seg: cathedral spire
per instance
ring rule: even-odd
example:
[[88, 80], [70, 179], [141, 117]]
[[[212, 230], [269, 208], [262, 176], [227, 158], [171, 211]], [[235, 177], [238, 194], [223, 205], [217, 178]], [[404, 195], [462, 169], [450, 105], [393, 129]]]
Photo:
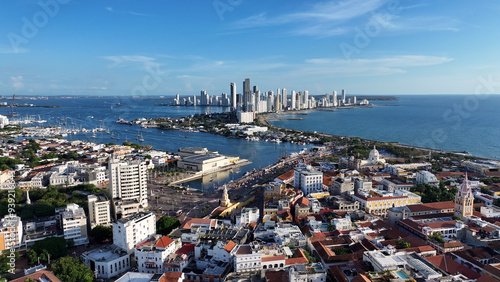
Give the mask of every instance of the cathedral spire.
[[455, 214], [463, 218], [463, 217], [472, 216], [473, 214], [473, 204], [474, 198], [470, 184], [468, 180], [468, 176], [466, 171], [464, 179], [457, 192], [455, 199]]
[[27, 199], [26, 200], [26, 204], [29, 205], [31, 204], [31, 201], [29, 195], [29, 188], [27, 191], [27, 196], [26, 194]]
[[230, 202], [228, 192], [227, 187], [228, 186], [224, 185], [223, 193], [222, 195], [221, 204], [219, 204], [223, 207], [227, 207], [230, 206]]

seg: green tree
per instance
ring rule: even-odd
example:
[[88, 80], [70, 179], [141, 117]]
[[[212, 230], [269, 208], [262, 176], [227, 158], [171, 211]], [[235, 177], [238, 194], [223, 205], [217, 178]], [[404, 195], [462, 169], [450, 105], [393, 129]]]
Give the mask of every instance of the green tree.
[[71, 257], [63, 257], [53, 263], [51, 267], [54, 273], [61, 281], [70, 282], [93, 282], [93, 272], [83, 263], [79, 261], [79, 259]]
[[[11, 252], [9, 251], [8, 250], [5, 254], [0, 256], [0, 271], [3, 272], [7, 272], [10, 268], [10, 258]], [[14, 257], [16, 261], [19, 259], [19, 253], [17, 252], [14, 253], [15, 257]]]
[[396, 242], [398, 250], [399, 249], [406, 249], [411, 247], [411, 244], [410, 243], [405, 241], [401, 239], [398, 239]]
[[162, 216], [157, 222], [156, 225], [156, 229], [158, 234], [167, 235], [174, 229], [180, 226], [180, 224], [179, 219], [166, 216]]
[[50, 259], [56, 259], [67, 255], [66, 239], [59, 237], [50, 237], [43, 240], [37, 242], [33, 245], [32, 249], [36, 252], [39, 257], [43, 256], [45, 251], [50, 255]]
[[30, 249], [27, 253], [26, 255], [28, 259], [29, 264], [32, 265], [36, 263], [37, 263], [38, 259], [38, 255], [37, 255], [36, 251], [35, 251], [32, 249]]
[[103, 225], [98, 225], [92, 229], [90, 233], [90, 236], [93, 237], [96, 242], [101, 243], [107, 240], [112, 240], [113, 236], [113, 232], [111, 227], [101, 226]]

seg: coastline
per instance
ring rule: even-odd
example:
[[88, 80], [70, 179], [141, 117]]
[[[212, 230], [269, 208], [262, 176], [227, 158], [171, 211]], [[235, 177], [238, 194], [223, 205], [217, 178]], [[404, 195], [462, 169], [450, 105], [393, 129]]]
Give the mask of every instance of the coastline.
[[[481, 160], [500, 161], [493, 158], [480, 157], [469, 154], [465, 152], [457, 152], [421, 147], [410, 145], [402, 144], [398, 142], [390, 141], [383, 141], [368, 139], [357, 137], [342, 136], [338, 135], [300, 130], [285, 128], [272, 125], [268, 120], [272, 120], [278, 113], [263, 113], [256, 116], [256, 123], [279, 131], [287, 133], [292, 132], [301, 132], [311, 134], [316, 134], [321, 137], [330, 138], [338, 140], [344, 140], [351, 141], [356, 139], [367, 142], [371, 142], [377, 145], [390, 145], [402, 148], [408, 149], [412, 149], [420, 151], [427, 153], [444, 154], [452, 154], [456, 156], [475, 158]], [[310, 111], [316, 109], [307, 109]]]

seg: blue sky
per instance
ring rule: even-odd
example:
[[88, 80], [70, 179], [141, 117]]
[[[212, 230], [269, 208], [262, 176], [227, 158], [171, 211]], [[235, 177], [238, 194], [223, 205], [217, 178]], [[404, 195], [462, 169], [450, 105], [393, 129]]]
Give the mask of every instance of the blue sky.
[[288, 0], [266, 1], [233, 0], [197, 1], [95, 1], [72, 0], [10, 1], [2, 0], [0, 35], [0, 95], [176, 95], [198, 95], [203, 88], [211, 95], [229, 92], [229, 82], [237, 82], [237, 91], [241, 93], [242, 81], [247, 77], [263, 91], [279, 88], [300, 91], [307, 90], [313, 95], [344, 89], [353, 94], [473, 94], [483, 77], [500, 80], [499, 23], [500, 1], [489, 1], [399, 0], [292, 1]]

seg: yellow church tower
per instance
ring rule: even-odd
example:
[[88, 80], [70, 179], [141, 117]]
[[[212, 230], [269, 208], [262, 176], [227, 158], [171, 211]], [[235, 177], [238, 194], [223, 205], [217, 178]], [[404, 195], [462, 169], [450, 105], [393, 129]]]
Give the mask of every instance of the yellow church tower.
[[466, 172], [465, 178], [463, 182], [459, 187], [458, 191], [455, 197], [455, 214], [463, 218], [473, 215], [473, 207], [474, 197], [472, 193], [471, 187], [469, 183], [467, 174]]
[[226, 185], [224, 185], [224, 188], [220, 205], [222, 207], [228, 207], [232, 204], [230, 202], [228, 193]]

